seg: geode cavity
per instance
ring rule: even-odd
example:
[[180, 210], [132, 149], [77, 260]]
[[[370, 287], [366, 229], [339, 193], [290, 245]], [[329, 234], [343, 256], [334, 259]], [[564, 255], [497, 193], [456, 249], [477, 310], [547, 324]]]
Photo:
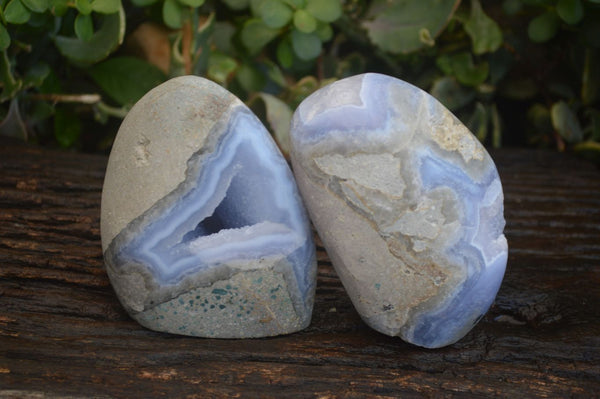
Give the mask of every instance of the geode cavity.
[[316, 260], [309, 223], [289, 167], [264, 127], [245, 105], [223, 88], [205, 79], [189, 76], [170, 80], [148, 93], [132, 108], [119, 130], [109, 160], [103, 189], [101, 223], [103, 249], [108, 275], [120, 301], [134, 319], [152, 330], [196, 336], [228, 338], [259, 337], [290, 333], [306, 327], [310, 321], [315, 288]]

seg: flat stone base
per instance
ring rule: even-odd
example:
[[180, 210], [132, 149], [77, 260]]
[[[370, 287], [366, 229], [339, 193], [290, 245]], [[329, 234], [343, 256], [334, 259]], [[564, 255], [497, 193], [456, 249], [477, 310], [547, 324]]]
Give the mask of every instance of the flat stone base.
[[192, 289], [168, 301], [133, 316], [140, 324], [150, 329], [163, 332], [213, 338], [253, 338], [292, 333], [307, 327], [310, 321], [310, 313], [298, 314], [289, 293], [287, 284], [282, 274], [271, 270], [240, 271], [228, 280], [217, 281], [209, 286]]

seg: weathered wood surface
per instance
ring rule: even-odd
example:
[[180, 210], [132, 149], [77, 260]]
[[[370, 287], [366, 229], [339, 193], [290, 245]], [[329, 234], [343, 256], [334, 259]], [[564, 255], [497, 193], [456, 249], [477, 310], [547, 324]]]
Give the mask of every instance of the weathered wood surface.
[[486, 317], [461, 342], [439, 350], [420, 349], [369, 329], [358, 317], [321, 247], [319, 251], [319, 273], [313, 324], [303, 332], [269, 339], [221, 340], [182, 337], [148, 331], [131, 320], [121, 308], [104, 273], [99, 238], [99, 204], [106, 157], [51, 151], [0, 139], [0, 397], [186, 397], [195, 398], [242, 397], [306, 398], [413, 397], [592, 397], [600, 395], [600, 169], [568, 155], [539, 151], [505, 150], [494, 153], [505, 188], [507, 228], [510, 252], [506, 277], [495, 303]]

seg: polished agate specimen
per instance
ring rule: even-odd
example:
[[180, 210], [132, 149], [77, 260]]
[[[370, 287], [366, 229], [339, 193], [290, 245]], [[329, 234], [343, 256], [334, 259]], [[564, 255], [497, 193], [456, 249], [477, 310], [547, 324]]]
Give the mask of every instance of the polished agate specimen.
[[205, 79], [188, 76], [170, 80], [148, 93], [133, 107], [120, 128], [110, 156], [103, 189], [101, 224], [104, 258], [111, 282], [122, 304], [135, 320], [153, 330], [196, 336], [227, 338], [259, 337], [290, 333], [306, 327], [309, 323], [313, 304], [316, 273], [316, 259], [309, 222], [289, 167], [264, 127], [245, 105], [223, 88]]
[[502, 187], [493, 161], [479, 142], [458, 119], [429, 94], [401, 80], [378, 74], [366, 74], [341, 80], [323, 88], [304, 100], [294, 114], [291, 135], [293, 169], [308, 210], [337, 272], [363, 320], [376, 330], [420, 346], [435, 348], [456, 342], [474, 326], [492, 304], [502, 280], [507, 260], [507, 243], [503, 233], [504, 224]]

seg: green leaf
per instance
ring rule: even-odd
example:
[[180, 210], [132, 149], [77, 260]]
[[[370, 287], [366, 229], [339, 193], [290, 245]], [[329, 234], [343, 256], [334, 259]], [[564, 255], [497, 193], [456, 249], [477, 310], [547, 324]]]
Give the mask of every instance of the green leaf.
[[448, 54], [441, 54], [436, 60], [436, 66], [442, 71], [444, 75], [453, 75], [454, 71], [452, 63], [452, 56]]
[[423, 29], [429, 30], [432, 39], [439, 35], [452, 16], [456, 7], [458, 6], [459, 0], [421, 0], [417, 1], [387, 0], [374, 0], [370, 5], [367, 15], [367, 20], [362, 24], [372, 42], [381, 49], [388, 52], [406, 54], [417, 50], [427, 45], [422, 41]]
[[260, 18], [260, 13], [262, 4], [265, 0], [249, 0], [249, 3], [251, 14], [256, 17]]
[[520, 0], [504, 0], [502, 4], [502, 6], [504, 13], [510, 16], [512, 16], [516, 14], [520, 11], [521, 11], [523, 5]]
[[25, 23], [29, 20], [30, 16], [30, 12], [23, 4], [20, 0], [11, 0], [6, 7], [4, 11], [4, 17], [7, 23], [16, 24], [21, 24]]
[[431, 94], [450, 110], [455, 111], [470, 103], [475, 97], [475, 91], [471, 89], [467, 89], [462, 86], [452, 77], [444, 77], [435, 81], [431, 90]]
[[295, 9], [300, 8], [305, 8], [306, 4], [306, 0], [281, 0], [285, 3], [289, 5], [293, 8]]
[[306, 5], [306, 11], [320, 21], [328, 23], [336, 21], [340, 17], [342, 13], [341, 3], [340, 0], [307, 0]]
[[139, 7], [145, 7], [153, 4], [157, 2], [159, 0], [131, 0], [133, 4]]
[[36, 101], [31, 108], [28, 113], [29, 124], [35, 125], [51, 117], [55, 114], [55, 106], [45, 101]]
[[24, 88], [37, 87], [41, 86], [49, 75], [51, 71], [49, 66], [44, 63], [38, 63], [29, 68], [28, 69], [25, 76], [23, 80], [23, 84]]
[[555, 12], [549, 11], [531, 20], [528, 26], [528, 36], [533, 42], [540, 43], [546, 42], [554, 37], [558, 30], [559, 26], [559, 19]]
[[319, 88], [319, 83], [314, 76], [306, 76], [299, 80], [296, 84], [289, 88], [290, 95], [289, 98], [291, 99], [290, 104], [293, 109], [297, 107], [302, 101]]
[[578, 27], [578, 38], [583, 39], [583, 44], [589, 47], [593, 47], [600, 50], [600, 23], [597, 22], [600, 21], [600, 6], [595, 7], [588, 6], [585, 10], [585, 17], [582, 22]]
[[479, 141], [483, 142], [487, 136], [488, 124], [488, 116], [487, 111], [485, 107], [481, 102], [477, 102], [474, 110], [471, 116], [466, 124], [467, 128], [477, 137]]
[[559, 0], [556, 7], [556, 10], [559, 17], [568, 24], [573, 25], [578, 23], [583, 18], [584, 14], [583, 6], [581, 0]]
[[17, 138], [23, 140], [27, 140], [28, 134], [27, 128], [24, 122], [20, 111], [19, 102], [18, 98], [14, 98], [10, 101], [10, 105], [7, 113], [0, 122], [0, 136], [5, 136]]
[[519, 78], [514, 79], [509, 79], [500, 87], [501, 94], [511, 99], [518, 100], [522, 101], [531, 99], [538, 93], [538, 88], [535, 82], [530, 78]]
[[80, 119], [77, 114], [63, 107], [57, 107], [54, 118], [54, 135], [59, 145], [64, 148], [70, 148], [79, 138], [81, 133], [82, 127]]
[[353, 52], [340, 61], [336, 69], [336, 73], [335, 75], [341, 78], [357, 75], [365, 71], [366, 65], [367, 63], [365, 55], [364, 55], [359, 52]]
[[121, 44], [125, 33], [125, 15], [122, 7], [118, 13], [103, 16], [103, 22], [101, 26], [94, 34], [90, 40], [84, 41], [78, 38], [74, 38], [62, 36], [55, 36], [54, 41], [61, 54], [72, 61], [82, 64], [88, 64], [97, 62], [105, 58]]
[[273, 82], [282, 88], [286, 88], [288, 84], [284, 75], [280, 67], [275, 63], [266, 59], [263, 64], [266, 68], [266, 76]]
[[278, 29], [283, 27], [289, 23], [292, 18], [293, 12], [289, 6], [278, 0], [256, 0], [252, 2], [253, 13], [262, 19], [265, 25], [270, 28]]
[[574, 145], [573, 149], [581, 155], [592, 160], [596, 162], [600, 162], [600, 143], [592, 141], [585, 141]]
[[110, 14], [118, 12], [121, 6], [121, 0], [93, 0], [92, 7], [93, 11], [103, 14]]
[[173, 29], [179, 29], [182, 27], [183, 19], [183, 10], [181, 5], [175, 0], [165, 0], [163, 4], [162, 13], [164, 23], [169, 27]]
[[260, 51], [263, 47], [275, 38], [279, 34], [279, 30], [268, 27], [261, 19], [251, 19], [245, 23], [241, 31], [241, 39], [244, 46], [248, 49], [250, 54], [254, 55]]
[[88, 42], [93, 36], [93, 23], [91, 15], [79, 14], [76, 18], [74, 24], [74, 28], [76, 36], [83, 41]]
[[24, 5], [30, 10], [37, 13], [41, 13], [45, 12], [48, 8], [49, 4], [48, 5], [48, 0], [21, 0]]
[[303, 33], [298, 30], [294, 29], [291, 34], [292, 46], [296, 55], [302, 60], [311, 60], [319, 56], [321, 52], [322, 46], [321, 40], [319, 38], [315, 33]]
[[527, 112], [527, 118], [529, 122], [534, 128], [536, 133], [544, 135], [550, 134], [553, 130], [552, 120], [551, 117], [550, 110], [542, 104], [536, 103], [531, 106]]
[[468, 86], [477, 86], [483, 83], [487, 79], [489, 72], [489, 65], [486, 61], [478, 65], [475, 65], [471, 54], [467, 52], [462, 52], [451, 57], [451, 62], [454, 73], [459, 82]]
[[212, 41], [217, 50], [226, 53], [232, 54], [236, 51], [233, 46], [232, 39], [236, 33], [236, 29], [234, 25], [230, 23], [226, 22], [216, 22], [214, 28], [214, 33], [212, 39]]
[[551, 5], [551, 3], [555, 3], [555, 0], [521, 0], [525, 5], [532, 6], [542, 7]]
[[161, 83], [165, 80], [165, 76], [158, 68], [151, 64], [138, 58], [128, 57], [115, 57], [95, 65], [89, 69], [89, 73], [93, 80], [115, 101], [120, 105], [125, 106], [130, 106], [137, 102], [140, 98], [150, 90]]
[[243, 88], [245, 90], [250, 93], [260, 91], [264, 88], [265, 82], [266, 84], [265, 78], [262, 73], [249, 63], [244, 63], [237, 72], [236, 77], [237, 80]]
[[444, 54], [437, 58], [436, 63], [439, 68], [447, 75], [455, 76], [459, 82], [468, 86], [479, 86], [486, 80], [489, 74], [489, 65], [486, 61], [478, 65], [475, 65], [471, 53], [466, 52], [462, 52], [457, 54], [451, 55]]
[[551, 111], [552, 124], [554, 128], [567, 142], [574, 143], [582, 141], [583, 137], [583, 132], [576, 116], [565, 101], [559, 101], [552, 106]]
[[275, 96], [265, 93], [260, 93], [260, 97], [263, 101], [266, 109], [266, 118], [271, 128], [271, 130], [278, 145], [284, 155], [289, 157], [290, 149], [290, 140], [289, 135], [292, 116], [292, 111], [287, 104]]
[[228, 82], [230, 76], [234, 73], [238, 66], [236, 60], [222, 53], [217, 51], [213, 51], [210, 55], [208, 62], [208, 67], [207, 74], [210, 79], [222, 85]]
[[322, 42], [325, 42], [330, 40], [333, 36], [333, 30], [329, 24], [325, 23], [319, 23], [317, 26], [316, 34], [318, 35]]
[[41, 84], [38, 88], [40, 93], [49, 94], [53, 94], [62, 92], [63, 88], [60, 80], [55, 72], [51, 68], [48, 74]]
[[487, 52], [493, 52], [499, 48], [503, 41], [502, 33], [498, 25], [490, 18], [486, 15], [481, 6], [479, 0], [471, 0], [471, 13], [469, 18], [464, 27], [467, 34], [471, 37], [473, 48], [473, 52], [476, 54], [483, 54]]
[[305, 10], [299, 9], [295, 11], [293, 19], [295, 27], [300, 31], [306, 33], [311, 33], [315, 31], [317, 27], [317, 20], [309, 13]]
[[178, 0], [181, 4], [186, 5], [193, 8], [197, 8], [201, 6], [205, 3], [205, 0]]
[[69, 7], [69, 1], [67, 0], [54, 0], [50, 3], [51, 5], [51, 11], [55, 16], [60, 17], [64, 15], [68, 11]]
[[248, 0], [222, 0], [227, 6], [233, 10], [242, 10], [248, 8], [250, 1]]
[[7, 30], [4, 25], [0, 24], [0, 50], [5, 50], [10, 46], [11, 40], [10, 36]]
[[76, 8], [79, 12], [80, 13], [84, 15], [89, 15], [92, 11], [92, 5], [90, 1], [91, 0], [75, 0], [75, 4]]
[[285, 68], [290, 68], [293, 64], [294, 57], [292, 48], [288, 40], [282, 40], [277, 47], [276, 53], [277, 59], [280, 65]]
[[501, 49], [489, 55], [487, 59], [489, 63], [490, 67], [490, 82], [492, 85], [496, 85], [507, 75], [514, 63], [514, 56], [507, 49]]
[[55, 23], [54, 16], [49, 12], [40, 13], [32, 12], [29, 20], [27, 24], [32, 28], [49, 29], [49, 26], [52, 26], [53, 23]]

